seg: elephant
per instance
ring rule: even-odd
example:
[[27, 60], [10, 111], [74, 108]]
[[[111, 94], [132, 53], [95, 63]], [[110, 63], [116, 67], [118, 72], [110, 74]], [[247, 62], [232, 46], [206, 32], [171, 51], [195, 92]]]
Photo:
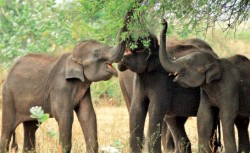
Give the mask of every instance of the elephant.
[[250, 150], [248, 128], [250, 112], [250, 96], [248, 96], [250, 89], [250, 60], [244, 56], [238, 55], [228, 58], [218, 58], [206, 52], [194, 52], [180, 57], [174, 60], [169, 53], [165, 52], [166, 48], [166, 41], [167, 23], [165, 22], [160, 38], [161, 42], [160, 51], [160, 61], [165, 70], [174, 73], [174, 77], [173, 81], [184, 87], [194, 88], [201, 87], [201, 100], [197, 116], [198, 132], [200, 152], [211, 152], [208, 142], [212, 131], [213, 115], [210, 111], [215, 108], [219, 110], [219, 117], [221, 121], [224, 140], [225, 152], [230, 153], [236, 153], [237, 151], [234, 132], [234, 123], [237, 126], [239, 135], [239, 147], [238, 152], [249, 152]]
[[[126, 104], [127, 110], [129, 110], [131, 105], [133, 92], [133, 86], [135, 73], [128, 69], [123, 71], [118, 71], [118, 77], [120, 86], [123, 96], [124, 99]], [[118, 69], [120, 70], [121, 68], [119, 67]], [[117, 66], [121, 66], [120, 64]]]
[[[66, 53], [58, 57], [41, 54], [29, 54], [21, 58], [17, 61], [9, 72], [3, 86], [2, 121], [2, 129], [0, 147], [0, 152], [2, 153], [8, 151], [10, 139], [17, 126], [21, 123], [23, 123], [24, 131], [24, 152], [35, 150], [35, 133], [37, 129], [37, 120], [31, 117], [29, 111], [31, 107], [40, 106], [43, 108], [44, 112], [55, 118], [58, 123], [59, 129], [59, 138], [60, 146], [59, 150], [62, 152], [70, 152], [72, 144], [72, 134], [73, 111], [75, 111], [81, 126], [85, 138], [86, 146], [88, 152], [98, 152], [97, 130], [96, 117], [91, 100], [90, 87], [91, 83], [103, 80], [109, 80], [113, 75], [117, 76], [117, 71], [111, 64], [120, 60], [121, 60], [125, 46], [125, 44], [122, 40], [116, 47], [111, 47], [94, 40], [88, 40], [81, 42], [74, 47], [73, 52]], [[124, 29], [122, 27], [121, 33]]]
[[[128, 110], [128, 112], [131, 105], [133, 93], [133, 88], [135, 73], [128, 69], [123, 71], [118, 71], [118, 77], [122, 93]], [[164, 118], [164, 123], [163, 121], [162, 128], [161, 141], [163, 146], [164, 152], [173, 152], [175, 148], [175, 146], [173, 138], [171, 133], [167, 125], [167, 120], [170, 118], [166, 115]], [[185, 133], [184, 125], [187, 119], [187, 117], [180, 116], [176, 116], [176, 120], [178, 125], [175, 126], [180, 127], [182, 127], [180, 129], [183, 133], [183, 135], [187, 135]], [[220, 142], [214, 142], [219, 144], [214, 144], [214, 150], [217, 150], [218, 147]], [[189, 112], [190, 114], [190, 116], [195, 116], [196, 112]], [[178, 111], [178, 108], [172, 108], [176, 110], [177, 109]], [[184, 106], [187, 107], [188, 107], [188, 105]], [[177, 115], [179, 114], [174, 114]], [[188, 141], [187, 137], [186, 138]]]
[[[131, 104], [132, 100], [133, 92], [134, 79], [136, 74], [130, 70], [129, 69], [125, 70], [124, 68], [124, 71], [118, 71], [118, 75], [120, 87], [126, 104], [128, 111], [129, 111]], [[171, 133], [168, 127], [167, 126], [167, 118], [165, 118], [162, 127], [162, 134], [161, 139], [164, 151], [167, 152], [174, 151], [175, 146], [174, 145], [174, 141]], [[184, 126], [186, 119], [184, 116], [182, 120], [181, 117], [178, 117], [180, 121], [178, 122], [181, 122], [180, 125], [183, 129], [180, 129], [184, 131]], [[119, 67], [119, 69], [123, 69], [120, 67]], [[118, 65], [121, 66], [120, 64]], [[167, 117], [166, 115], [165, 117]]]
[[[143, 144], [143, 134], [146, 114], [148, 113], [149, 117], [149, 124], [147, 138], [149, 138], [148, 143], [148, 148], [150, 152], [159, 153], [161, 152], [161, 132], [163, 121], [163, 119], [166, 120], [173, 135], [176, 147], [174, 152], [191, 152], [191, 145], [184, 128], [184, 124], [188, 116], [196, 116], [199, 105], [200, 97], [200, 87], [190, 89], [184, 88], [172, 81], [174, 77], [173, 75], [169, 76], [169, 73], [164, 70], [159, 61], [159, 46], [157, 38], [152, 33], [147, 37], [141, 38], [136, 42], [137, 48], [132, 49], [127, 46], [122, 60], [117, 67], [121, 71], [128, 69], [134, 72], [133, 87], [133, 94], [130, 89], [126, 94], [125, 99], [131, 100], [131, 104], [127, 105], [129, 109], [130, 131], [130, 144], [131, 152], [136, 153], [141, 152]], [[185, 44], [189, 44], [189, 46], [199, 46], [196, 48], [206, 48], [208, 52], [216, 56], [216, 55], [208, 44], [198, 39], [189, 39], [187, 40], [170, 42], [171, 46], [167, 50], [171, 55], [178, 57], [192, 52], [189, 47], [185, 47]], [[145, 39], [149, 40], [149, 47], [144, 47], [142, 43]], [[125, 80], [121, 88], [128, 88], [125, 85], [128, 80]], [[128, 44], [134, 40], [127, 39], [126, 42]], [[214, 122], [214, 129], [216, 128], [217, 122]], [[169, 116], [164, 118], [165, 115]], [[131, 93], [134, 96], [130, 96]]]

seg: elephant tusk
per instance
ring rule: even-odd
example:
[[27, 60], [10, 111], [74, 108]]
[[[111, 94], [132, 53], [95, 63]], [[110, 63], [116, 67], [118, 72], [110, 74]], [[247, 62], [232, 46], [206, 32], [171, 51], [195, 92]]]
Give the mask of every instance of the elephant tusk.
[[173, 73], [169, 73], [168, 76], [171, 76], [172, 74]]
[[177, 82], [179, 78], [179, 75], [178, 75], [174, 78], [173, 82]]
[[174, 74], [175, 76], [179, 74], [178, 73], [177, 70]]

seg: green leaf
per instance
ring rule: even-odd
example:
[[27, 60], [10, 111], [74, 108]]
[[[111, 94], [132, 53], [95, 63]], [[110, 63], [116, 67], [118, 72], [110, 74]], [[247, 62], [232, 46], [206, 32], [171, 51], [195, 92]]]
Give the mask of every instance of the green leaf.
[[59, 135], [57, 131], [53, 130], [48, 130], [47, 133], [50, 137], [57, 138]]
[[38, 117], [38, 121], [42, 123], [48, 120], [49, 118], [49, 114], [43, 114], [39, 119]]
[[112, 145], [114, 147], [118, 149], [120, 149], [124, 147], [124, 145], [123, 145], [121, 140], [115, 140]]

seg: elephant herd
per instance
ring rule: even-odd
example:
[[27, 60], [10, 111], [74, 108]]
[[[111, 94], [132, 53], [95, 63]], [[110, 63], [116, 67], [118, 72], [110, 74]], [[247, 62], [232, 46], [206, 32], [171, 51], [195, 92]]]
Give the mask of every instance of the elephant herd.
[[[118, 35], [118, 44], [114, 48], [93, 40], [84, 41], [76, 45], [72, 52], [56, 57], [39, 54], [29, 54], [19, 59], [9, 72], [3, 86], [2, 127], [0, 146], [0, 153], [8, 152], [11, 137], [15, 138], [15, 128], [23, 122], [24, 132], [24, 139], [23, 152], [35, 151], [35, 133], [37, 129], [37, 120], [30, 117], [29, 108], [36, 106], [41, 106], [45, 112], [56, 119], [59, 129], [59, 152], [70, 153], [72, 145], [72, 133], [73, 113], [75, 112], [80, 123], [86, 142], [87, 152], [98, 152], [97, 128], [96, 117], [91, 100], [90, 87], [92, 82], [110, 79], [113, 75], [118, 76], [123, 95], [129, 112], [130, 144], [131, 153], [142, 153], [144, 142], [144, 130], [146, 114], [150, 115], [149, 120], [146, 145], [149, 152], [156, 153], [162, 153], [162, 144], [165, 152], [186, 153], [191, 153], [191, 144], [185, 131], [184, 125], [188, 117], [197, 115], [198, 141], [199, 152], [216, 152], [220, 144], [220, 131], [220, 121], [222, 125], [225, 149], [226, 153], [246, 152], [250, 151], [248, 128], [250, 112], [250, 71], [250, 60], [240, 54], [226, 59], [218, 57], [209, 44], [199, 39], [173, 40], [166, 40], [167, 24], [165, 21], [160, 38], [160, 45], [156, 36], [152, 34], [146, 37], [142, 37], [135, 41], [130, 39], [122, 40], [121, 33], [127, 30], [125, 25], [121, 29]], [[237, 150], [235, 141], [234, 124], [238, 130], [239, 141]], [[115, 62], [118, 63], [119, 74], [111, 64]], [[135, 42], [138, 47], [132, 50], [128, 45]], [[149, 41], [148, 48], [143, 45], [144, 39]]]

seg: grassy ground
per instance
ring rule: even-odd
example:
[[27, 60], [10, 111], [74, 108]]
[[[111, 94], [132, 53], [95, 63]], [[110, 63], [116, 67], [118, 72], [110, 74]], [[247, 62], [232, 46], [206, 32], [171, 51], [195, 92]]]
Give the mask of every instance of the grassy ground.
[[[97, 115], [98, 129], [98, 139], [100, 148], [107, 146], [117, 146], [122, 148], [122, 152], [125, 153], [129, 152], [129, 123], [127, 108], [123, 105], [118, 107], [114, 106], [105, 106], [95, 106], [95, 110]], [[50, 119], [44, 123], [38, 130], [36, 134], [37, 138], [37, 147], [38, 153], [50, 153], [57, 152], [58, 144], [58, 137], [51, 137], [46, 133], [53, 128], [56, 132], [58, 129], [56, 121], [54, 119]], [[73, 124], [73, 134], [72, 143], [73, 141], [72, 152], [74, 153], [85, 152], [85, 144], [83, 135], [78, 121], [76, 117]], [[188, 135], [192, 142], [194, 149], [195, 149], [197, 141], [196, 118], [190, 118], [186, 125]], [[21, 124], [17, 129], [17, 138], [19, 147], [19, 151], [21, 152], [23, 143], [23, 128]]]

